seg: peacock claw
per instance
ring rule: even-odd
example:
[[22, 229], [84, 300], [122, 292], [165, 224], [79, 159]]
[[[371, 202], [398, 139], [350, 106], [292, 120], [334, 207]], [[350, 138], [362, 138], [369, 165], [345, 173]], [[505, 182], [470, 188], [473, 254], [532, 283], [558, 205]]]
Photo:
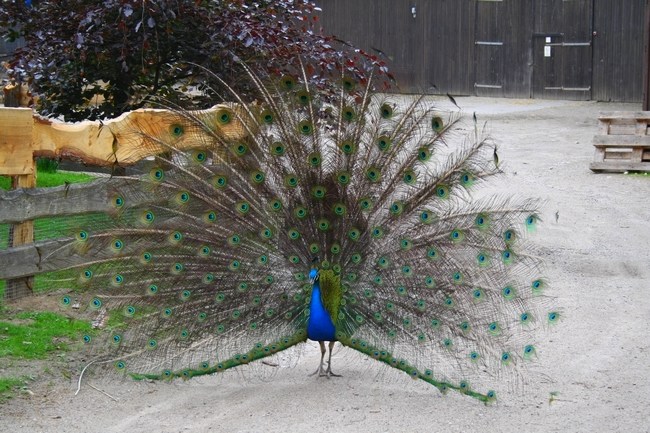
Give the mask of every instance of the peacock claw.
[[315, 375], [318, 374], [318, 377], [325, 377], [329, 379], [329, 378], [334, 377], [343, 377], [342, 375], [333, 373], [329, 367], [325, 370], [324, 371], [321, 364], [317, 370], [310, 374], [309, 375], [310, 377]]
[[325, 373], [324, 376], [325, 376], [329, 379], [331, 377], [343, 377], [342, 375], [333, 373], [328, 365], [328, 368]]

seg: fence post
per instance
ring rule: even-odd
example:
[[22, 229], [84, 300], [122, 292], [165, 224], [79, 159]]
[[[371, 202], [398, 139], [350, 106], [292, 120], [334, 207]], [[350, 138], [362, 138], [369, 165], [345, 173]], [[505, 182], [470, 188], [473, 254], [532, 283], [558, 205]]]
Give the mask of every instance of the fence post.
[[[12, 176], [12, 188], [35, 188], [36, 172], [32, 146], [32, 137], [33, 121], [31, 109], [11, 108], [3, 108], [0, 117], [0, 175], [7, 175]], [[10, 245], [15, 246], [33, 243], [34, 239], [33, 226], [33, 221], [24, 221], [12, 226], [11, 230]], [[17, 299], [31, 295], [33, 286], [33, 277], [7, 281], [5, 293], [5, 299]]]

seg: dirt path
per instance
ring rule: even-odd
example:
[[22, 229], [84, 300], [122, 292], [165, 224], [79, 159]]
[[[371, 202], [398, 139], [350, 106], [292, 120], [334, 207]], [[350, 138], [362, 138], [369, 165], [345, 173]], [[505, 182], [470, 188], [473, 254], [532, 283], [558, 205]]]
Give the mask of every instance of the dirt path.
[[545, 222], [535, 237], [547, 259], [547, 272], [565, 319], [545, 335], [536, 373], [516, 387], [524, 393], [516, 400], [507, 400], [488, 407], [454, 393], [443, 396], [429, 386], [392, 371], [372, 369], [369, 362], [339, 349], [334, 362], [344, 377], [329, 380], [306, 377], [317, 364], [318, 352], [314, 344], [308, 346], [294, 368], [260, 367], [276, 373], [269, 381], [245, 380], [237, 373], [170, 384], [89, 381], [119, 401], [86, 386], [77, 397], [73, 396], [77, 382], [42, 383], [33, 388], [34, 396], [18, 398], [0, 407], [0, 431], [7, 432], [308, 432], [391, 432], [398, 431], [421, 432], [441, 431], [452, 432], [650, 432], [650, 337], [650, 224], [650, 177], [592, 173], [587, 169], [593, 155], [591, 140], [596, 131], [598, 111], [639, 110], [636, 104], [458, 98], [458, 102], [468, 114], [476, 111], [480, 119], [488, 120], [507, 174], [490, 188], [546, 199], [542, 216]]

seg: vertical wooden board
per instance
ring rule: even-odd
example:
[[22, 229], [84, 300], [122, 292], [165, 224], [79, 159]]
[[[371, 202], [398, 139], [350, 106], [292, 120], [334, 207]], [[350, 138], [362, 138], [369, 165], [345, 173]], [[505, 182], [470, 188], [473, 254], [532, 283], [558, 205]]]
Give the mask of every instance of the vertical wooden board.
[[32, 129], [33, 125], [32, 110], [28, 108], [10, 108], [0, 107], [0, 175], [21, 175], [34, 174], [34, 168], [32, 142]]
[[645, 111], [650, 110], [650, 0], [646, 0], [645, 7], [645, 17], [643, 37], [643, 87], [643, 103], [641, 109]]
[[[12, 300], [27, 297], [32, 293], [34, 279], [32, 276], [13, 280], [7, 280], [5, 291], [5, 298]], [[34, 243], [34, 222], [30, 220], [13, 225], [12, 246], [16, 246]], [[16, 176], [14, 179], [14, 188], [34, 188], [36, 185], [36, 175], [34, 167], [34, 161], [31, 157], [32, 173]], [[31, 121], [31, 108], [29, 115]]]
[[[404, 0], [395, 0], [389, 8], [384, 2], [374, 2], [373, 10], [380, 17], [378, 22], [375, 22], [371, 33], [373, 37], [368, 43], [374, 47], [378, 48], [390, 56], [389, 66], [392, 70], [397, 80], [397, 84], [402, 91], [415, 91], [421, 83], [421, 66], [417, 65], [420, 61], [416, 54], [421, 45], [421, 37], [417, 32], [418, 22], [425, 18], [421, 14], [421, 10], [417, 1], [411, 2]], [[410, 11], [413, 6], [416, 10], [415, 19]], [[380, 47], [373, 46], [375, 42], [380, 42]]]
[[435, 84], [440, 94], [467, 95], [474, 94], [474, 66], [475, 0], [458, 2], [454, 1], [437, 0], [423, 3], [420, 8], [425, 16], [421, 22], [425, 43], [422, 44], [424, 49], [424, 66], [423, 85]]
[[535, 14], [533, 46], [534, 64], [532, 93], [533, 97], [554, 99], [563, 98], [561, 89], [562, 85], [563, 56], [561, 46], [550, 46], [547, 42], [549, 37], [551, 44], [558, 44], [564, 42], [562, 20], [562, 0], [535, 0]]
[[510, 0], [505, 5], [505, 12], [507, 19], [505, 23], [504, 46], [504, 57], [505, 61], [504, 74], [504, 96], [513, 97], [531, 97], [531, 87], [533, 59], [531, 35], [533, 29], [534, 13], [534, 0]]
[[641, 102], [643, 95], [643, 45], [645, 0], [593, 0], [594, 31], [598, 34], [594, 37], [593, 52], [593, 86], [592, 99], [603, 101], [614, 101]]
[[534, 33], [562, 33], [562, 0], [535, 0], [534, 11]]
[[562, 85], [564, 89], [563, 94], [565, 99], [580, 100], [587, 100], [591, 99], [592, 87], [592, 34], [593, 0], [565, 0], [562, 4], [564, 43], [573, 44], [586, 44], [562, 47], [563, 66], [562, 73]]
[[508, 20], [505, 5], [506, 1], [490, 1], [478, 0], [476, 4], [475, 47], [475, 60], [474, 64], [475, 72], [475, 94], [479, 96], [503, 96], [504, 77], [505, 57], [505, 24]]
[[[13, 241], [12, 245], [15, 246], [31, 243], [34, 241], [34, 224], [32, 220], [22, 222], [13, 226]], [[33, 173], [31, 174], [16, 176], [16, 188], [34, 188], [36, 185], [36, 177]]]

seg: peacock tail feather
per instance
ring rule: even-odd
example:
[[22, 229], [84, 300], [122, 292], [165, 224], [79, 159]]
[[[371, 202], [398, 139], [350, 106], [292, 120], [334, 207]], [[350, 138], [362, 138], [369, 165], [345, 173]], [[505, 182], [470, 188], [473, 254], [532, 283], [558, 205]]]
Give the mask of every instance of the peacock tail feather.
[[[453, 389], [487, 402], [496, 398], [491, 384], [505, 376], [520, 377], [524, 366], [536, 357], [535, 331], [557, 321], [560, 313], [548, 309], [547, 283], [541, 273], [540, 262], [527, 243], [527, 234], [538, 222], [538, 201], [500, 196], [474, 198], [482, 182], [500, 172], [494, 159], [495, 145], [477, 130], [463, 133], [459, 114], [438, 109], [420, 95], [406, 105], [396, 97], [373, 93], [371, 80], [358, 83], [343, 76], [336, 95], [313, 91], [303, 67], [293, 75], [263, 78], [247, 70], [257, 94], [255, 102], [240, 96], [224, 83], [219, 95], [226, 101], [216, 113], [174, 111], [167, 128], [133, 124], [133, 133], [146, 136], [145, 145], [163, 151], [144, 175], [113, 192], [110, 225], [83, 224], [57, 253], [71, 257], [71, 264], [51, 281], [70, 290], [63, 296], [62, 305], [92, 312], [105, 332], [83, 337], [90, 349], [117, 370], [138, 378], [165, 379], [215, 373], [269, 356], [307, 340], [314, 283], [309, 272], [317, 272], [322, 305], [335, 327], [335, 339], [346, 346], [444, 390]], [[192, 152], [178, 152], [179, 142], [192, 143]], [[129, 137], [116, 136], [117, 143]]]

